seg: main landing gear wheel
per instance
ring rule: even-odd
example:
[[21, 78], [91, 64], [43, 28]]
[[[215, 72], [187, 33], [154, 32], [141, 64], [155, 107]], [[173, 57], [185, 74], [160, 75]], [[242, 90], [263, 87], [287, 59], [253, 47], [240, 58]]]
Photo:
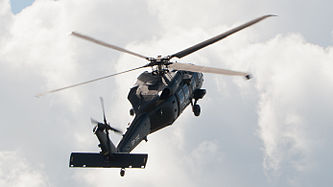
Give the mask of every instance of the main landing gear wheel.
[[200, 106], [197, 104], [193, 105], [193, 108], [192, 109], [195, 116], [199, 116], [201, 111]]
[[124, 177], [125, 173], [125, 168], [121, 168], [120, 172], [120, 176], [123, 177]]
[[198, 100], [203, 98], [205, 96], [206, 92], [206, 90], [204, 89], [197, 89], [193, 91], [193, 98], [191, 100], [192, 110], [195, 116], [199, 116], [201, 111], [200, 107], [197, 103]]

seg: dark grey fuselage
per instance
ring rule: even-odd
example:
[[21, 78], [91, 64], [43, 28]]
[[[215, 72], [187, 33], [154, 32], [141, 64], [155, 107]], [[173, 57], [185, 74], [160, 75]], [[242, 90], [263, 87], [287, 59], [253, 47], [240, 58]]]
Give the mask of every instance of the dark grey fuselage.
[[128, 98], [131, 103], [136, 116], [116, 148], [118, 152], [131, 152], [142, 140], [146, 140], [148, 134], [152, 133], [173, 123], [191, 102], [194, 90], [201, 88], [203, 81], [203, 77], [202, 73], [183, 71], [174, 71], [165, 73], [161, 76], [151, 72], [143, 72], [138, 78], [134, 87], [132, 87], [129, 93]]

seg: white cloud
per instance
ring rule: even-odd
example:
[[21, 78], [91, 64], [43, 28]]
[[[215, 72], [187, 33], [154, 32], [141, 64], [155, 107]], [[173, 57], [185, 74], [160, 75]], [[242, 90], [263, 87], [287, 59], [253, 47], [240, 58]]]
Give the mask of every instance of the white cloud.
[[[294, 177], [300, 175], [305, 175], [313, 169], [319, 162], [314, 158], [326, 153], [326, 149], [319, 152], [314, 151], [322, 142], [318, 144], [319, 138], [323, 141], [328, 142], [331, 138], [327, 136], [317, 137], [323, 129], [329, 130], [332, 119], [329, 115], [325, 115], [327, 109], [333, 106], [330, 97], [333, 92], [333, 87], [332, 85], [333, 77], [328, 71], [333, 68], [332, 48], [325, 48], [308, 43], [298, 34], [283, 36], [278, 36], [267, 42], [253, 47], [252, 52], [257, 51], [261, 51], [253, 58], [249, 59], [255, 63], [254, 68], [259, 97], [258, 113], [259, 133], [264, 145], [264, 152], [265, 154], [264, 165], [268, 172], [272, 171], [274, 175], [282, 175], [282, 178], [286, 178], [295, 182]], [[283, 175], [286, 171], [298, 173], [287, 176]], [[317, 173], [314, 178], [319, 177]], [[300, 184], [305, 184], [299, 181]]]
[[47, 180], [47, 176], [44, 175], [37, 166], [34, 166], [29, 163], [22, 155], [16, 152], [5, 151], [1, 151], [3, 152], [0, 152], [0, 186], [5, 186], [12, 187], [10, 186], [21, 187], [25, 186], [38, 187], [46, 186], [48, 185]]

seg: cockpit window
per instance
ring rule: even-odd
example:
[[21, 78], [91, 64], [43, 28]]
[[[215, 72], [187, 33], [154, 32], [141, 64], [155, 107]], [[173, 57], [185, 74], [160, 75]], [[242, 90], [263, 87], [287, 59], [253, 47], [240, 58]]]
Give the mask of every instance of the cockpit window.
[[201, 79], [203, 74], [201, 73], [197, 73], [198, 75], [198, 79], [200, 80]]
[[148, 72], [145, 72], [141, 74], [137, 79], [147, 84], [148, 85], [154, 85], [158, 82], [159, 78], [158, 76], [152, 75], [152, 74]]

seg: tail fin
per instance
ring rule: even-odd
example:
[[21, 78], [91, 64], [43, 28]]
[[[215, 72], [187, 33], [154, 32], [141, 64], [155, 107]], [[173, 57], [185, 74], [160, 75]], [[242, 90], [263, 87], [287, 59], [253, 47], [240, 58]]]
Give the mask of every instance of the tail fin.
[[112, 141], [110, 139], [107, 127], [103, 124], [102, 123], [98, 123], [94, 129], [94, 133], [95, 133], [100, 143], [99, 146], [101, 149], [102, 150], [101, 153], [103, 156], [108, 156], [116, 152], [117, 152], [116, 148]]
[[102, 150], [101, 154], [104, 156], [110, 156], [114, 153], [118, 151], [117, 150], [115, 146], [112, 142], [109, 137], [109, 130], [113, 131], [116, 133], [122, 134], [123, 133], [119, 130], [110, 126], [110, 125], [107, 121], [105, 113], [104, 101], [102, 97], [100, 97], [100, 99], [103, 115], [103, 123], [97, 121], [92, 118], [91, 119], [91, 123], [96, 125], [93, 130], [97, 137], [100, 142], [99, 146]]

